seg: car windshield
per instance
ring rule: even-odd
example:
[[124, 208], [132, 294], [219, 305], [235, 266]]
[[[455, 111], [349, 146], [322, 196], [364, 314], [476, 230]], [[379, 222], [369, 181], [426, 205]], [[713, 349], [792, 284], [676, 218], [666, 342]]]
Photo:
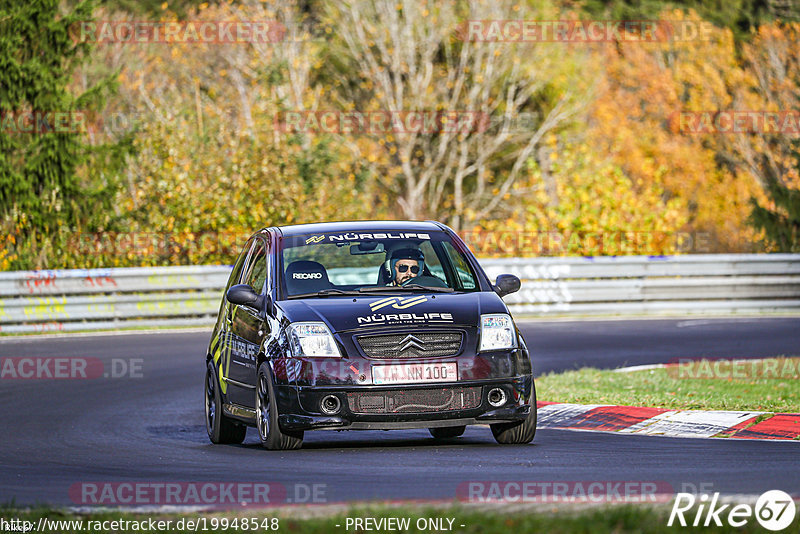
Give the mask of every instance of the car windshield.
[[478, 290], [477, 279], [467, 259], [445, 232], [426, 232], [375, 231], [371, 232], [307, 234], [282, 238], [281, 246], [281, 266], [286, 292], [289, 297], [314, 296], [318, 297], [399, 291], [432, 291], [445, 292]]

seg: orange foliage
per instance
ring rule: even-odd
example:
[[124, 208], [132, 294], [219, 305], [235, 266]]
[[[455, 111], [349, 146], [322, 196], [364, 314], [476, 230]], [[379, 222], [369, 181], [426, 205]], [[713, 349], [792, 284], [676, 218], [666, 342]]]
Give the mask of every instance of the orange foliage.
[[[743, 243], [752, 240], [753, 233], [744, 222], [749, 210], [748, 198], [760, 192], [757, 181], [742, 169], [721, 167], [718, 162], [721, 140], [707, 135], [685, 133], [678, 130], [677, 117], [680, 111], [711, 111], [735, 109], [757, 109], [758, 101], [748, 97], [747, 89], [753, 85], [753, 77], [737, 63], [732, 35], [729, 30], [715, 29], [709, 39], [682, 42], [644, 43], [629, 42], [606, 46], [598, 53], [606, 68], [599, 95], [592, 107], [589, 134], [590, 143], [602, 153], [608, 153], [634, 182], [663, 188], [666, 195], [680, 198], [687, 208], [687, 231], [710, 234], [712, 251], [740, 250]], [[680, 10], [663, 14], [662, 18], [676, 20], [684, 16]], [[691, 12], [687, 19], [698, 23], [701, 19]]]

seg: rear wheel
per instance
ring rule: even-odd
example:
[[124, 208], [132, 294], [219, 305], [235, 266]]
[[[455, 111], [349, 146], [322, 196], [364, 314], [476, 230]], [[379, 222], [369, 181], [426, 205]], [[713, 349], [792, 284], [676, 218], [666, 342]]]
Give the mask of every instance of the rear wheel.
[[490, 424], [490, 426], [495, 439], [499, 444], [523, 444], [531, 442], [534, 438], [536, 430], [537, 419], [536, 396], [535, 386], [532, 382], [531, 409], [525, 420], [519, 422]]
[[205, 409], [207, 433], [212, 443], [241, 444], [246, 435], [246, 426], [238, 423], [224, 415], [222, 408], [221, 395], [214, 365], [213, 360], [208, 360], [205, 384]]
[[257, 426], [262, 446], [267, 449], [274, 450], [285, 450], [298, 449], [302, 446], [303, 436], [303, 431], [295, 432], [284, 432], [279, 428], [277, 403], [272, 378], [271, 370], [267, 362], [262, 362], [258, 369], [256, 396], [256, 410]]
[[439, 427], [429, 428], [429, 431], [434, 438], [439, 439], [444, 439], [455, 438], [461, 436], [465, 432], [466, 426], [462, 425], [463, 426], [445, 427]]

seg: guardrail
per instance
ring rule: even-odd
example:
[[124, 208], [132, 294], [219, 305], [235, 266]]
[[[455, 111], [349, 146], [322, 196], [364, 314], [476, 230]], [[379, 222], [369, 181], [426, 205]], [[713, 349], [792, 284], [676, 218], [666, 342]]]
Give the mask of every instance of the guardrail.
[[596, 257], [481, 260], [481, 264], [491, 279], [504, 272], [515, 274], [523, 281], [521, 290], [504, 298], [512, 312], [536, 314], [626, 314], [630, 315], [661, 314], [772, 312], [800, 311], [800, 254], [757, 254], [753, 255], [707, 255]]
[[0, 333], [13, 333], [67, 331], [129, 327], [210, 325], [220, 306], [221, 293], [230, 274], [231, 266], [186, 266], [179, 267], [123, 268], [25, 271], [0, 273]]
[[[768, 255], [715, 255], [542, 258], [485, 259], [480, 262], [491, 279], [502, 273], [516, 274], [522, 281], [522, 290], [504, 298], [513, 313], [529, 315], [615, 315], [789, 312], [800, 312], [800, 254], [772, 254]], [[0, 333], [40, 332], [178, 325], [210, 325], [220, 306], [221, 292], [230, 273], [230, 266], [193, 266], [187, 267], [127, 268], [26, 271], [0, 273]]]

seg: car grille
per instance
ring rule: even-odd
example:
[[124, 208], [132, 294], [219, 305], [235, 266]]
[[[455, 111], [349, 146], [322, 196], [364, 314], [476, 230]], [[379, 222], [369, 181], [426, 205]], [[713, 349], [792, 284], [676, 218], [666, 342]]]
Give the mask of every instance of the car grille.
[[444, 388], [397, 390], [380, 392], [368, 391], [347, 393], [348, 401], [350, 411], [354, 413], [375, 414], [402, 413], [421, 413], [473, 409], [479, 407], [481, 403], [481, 387], [450, 387]]
[[408, 333], [369, 335], [357, 337], [357, 342], [367, 357], [380, 359], [441, 357], [453, 356], [459, 352], [462, 344], [463, 332], [443, 332]]

